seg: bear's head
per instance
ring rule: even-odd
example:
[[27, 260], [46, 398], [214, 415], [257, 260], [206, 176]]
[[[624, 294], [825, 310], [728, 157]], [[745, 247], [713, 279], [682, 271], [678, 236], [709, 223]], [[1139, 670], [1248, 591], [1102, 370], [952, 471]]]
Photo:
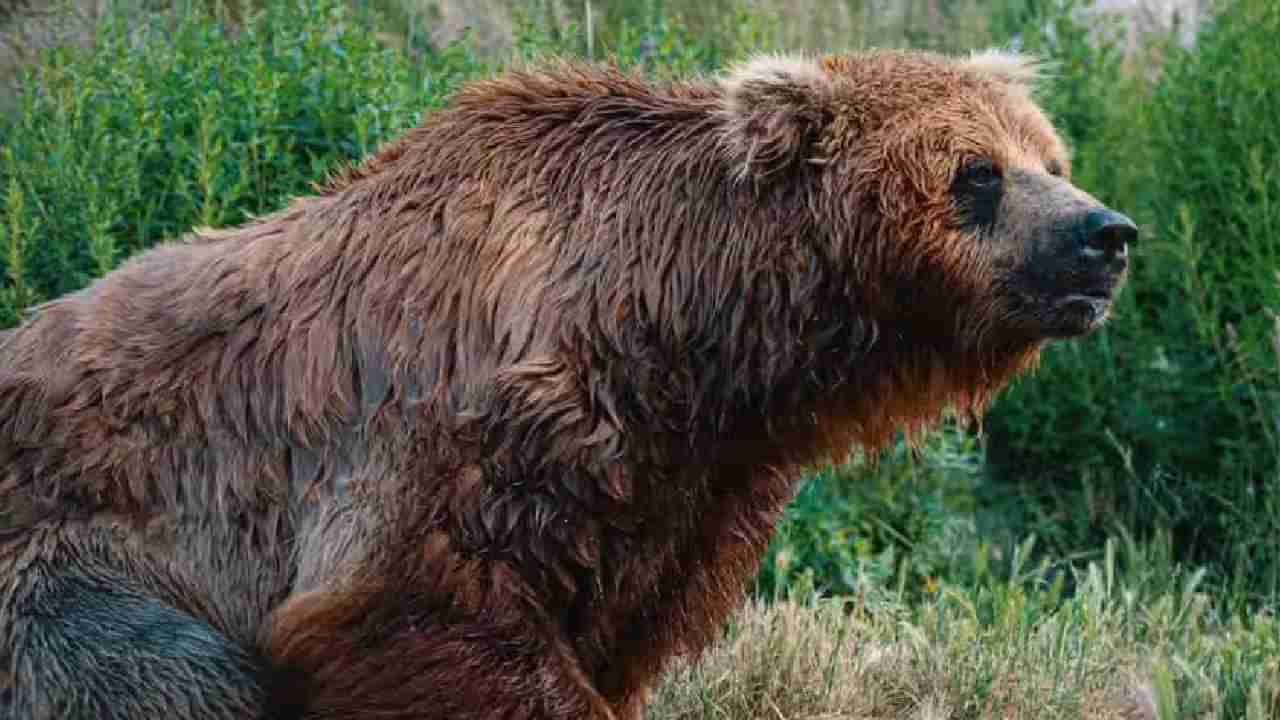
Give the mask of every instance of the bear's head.
[[955, 344], [974, 350], [1023, 347], [1091, 332], [1105, 321], [1127, 272], [1127, 250], [1139, 232], [1133, 222], [1072, 184], [1067, 147], [1032, 96], [1042, 66], [1022, 55], [993, 51], [957, 58], [918, 52], [878, 51], [813, 59], [782, 56], [757, 57], [731, 70], [722, 81], [723, 143], [740, 181], [758, 184], [815, 183], [816, 212], [834, 263], [845, 263], [858, 280], [861, 304], [879, 318], [920, 325], [932, 340], [944, 331]]

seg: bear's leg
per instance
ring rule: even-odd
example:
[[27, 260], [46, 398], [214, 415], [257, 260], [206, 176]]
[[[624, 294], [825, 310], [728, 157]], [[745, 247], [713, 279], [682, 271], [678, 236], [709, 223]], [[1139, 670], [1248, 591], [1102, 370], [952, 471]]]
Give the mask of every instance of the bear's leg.
[[292, 599], [274, 613], [264, 644], [273, 662], [300, 681], [280, 702], [302, 708], [301, 718], [358, 718], [436, 720], [615, 720], [616, 715], [580, 670], [569, 649], [521, 620], [466, 613], [444, 606], [423, 614], [387, 610], [398, 603], [378, 603], [369, 596], [353, 597], [335, 593], [312, 592]]
[[29, 580], [0, 625], [9, 632], [0, 639], [0, 655], [11, 669], [3, 717], [36, 720], [138, 720], [154, 718], [217, 720], [269, 718], [262, 666], [250, 651], [236, 644], [203, 621], [112, 578], [61, 573]]

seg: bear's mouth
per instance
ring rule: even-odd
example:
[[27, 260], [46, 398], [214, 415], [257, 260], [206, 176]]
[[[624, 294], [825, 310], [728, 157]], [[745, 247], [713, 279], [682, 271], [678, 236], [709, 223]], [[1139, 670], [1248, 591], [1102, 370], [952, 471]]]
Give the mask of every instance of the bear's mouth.
[[1053, 320], [1050, 336], [1068, 337], [1085, 334], [1094, 330], [1103, 325], [1108, 318], [1115, 297], [1116, 285], [1106, 287], [1091, 288], [1069, 292], [1058, 297], [1051, 305]]
[[1082, 303], [1094, 305], [1100, 304], [1108, 305], [1112, 302], [1113, 296], [1113, 289], [1094, 289], [1092, 290], [1078, 291], [1065, 294], [1056, 303], [1059, 307], [1063, 306]]
[[1074, 338], [1091, 333], [1105, 324], [1111, 315], [1117, 298], [1125, 284], [1126, 273], [1097, 273], [1067, 278], [1044, 279], [1023, 277], [1009, 284], [1011, 309], [1007, 316], [1013, 325], [1037, 340]]

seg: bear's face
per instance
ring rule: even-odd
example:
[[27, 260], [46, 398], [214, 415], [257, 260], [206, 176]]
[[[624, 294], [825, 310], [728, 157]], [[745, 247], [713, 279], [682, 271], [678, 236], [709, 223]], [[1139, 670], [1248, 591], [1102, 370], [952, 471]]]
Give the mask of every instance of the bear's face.
[[1127, 249], [1138, 231], [1129, 219], [1103, 205], [1070, 182], [1069, 155], [1060, 137], [1030, 96], [1037, 67], [1024, 57], [994, 52], [957, 60], [921, 53], [879, 52], [813, 60], [761, 57], [739, 68], [726, 82], [727, 138], [742, 176], [765, 182], [813, 182], [821, 193], [819, 227], [825, 223], [832, 241], [865, 276], [877, 279], [876, 296], [900, 307], [880, 308], [883, 313], [929, 315], [952, 326], [959, 341], [975, 346], [1020, 344], [1084, 334], [1102, 325], [1127, 272]]
[[[1117, 291], [1122, 287], [1128, 269], [1128, 247], [1137, 237], [1137, 227], [1126, 216], [1106, 207], [1070, 182], [1069, 157], [1049, 122], [1018, 87], [971, 88], [921, 112], [916, 119], [915, 154], [892, 158], [896, 167], [915, 161], [932, 168], [915, 194], [917, 205], [897, 212], [940, 218], [942, 227], [923, 231], [943, 238], [926, 251], [964, 265], [962, 277], [973, 279], [965, 291], [985, 318], [1000, 318], [994, 332], [1036, 339], [1071, 337], [1097, 329], [1106, 319]], [[912, 246], [911, 231], [921, 234], [921, 229], [907, 228], [898, 241]]]
[[1002, 166], [984, 158], [968, 162], [957, 174], [950, 191], [956, 207], [956, 226], [976, 242], [989, 244], [993, 267], [992, 298], [1002, 309], [1007, 330], [1045, 338], [1071, 337], [1093, 330], [1104, 322], [1127, 273], [1127, 249], [1138, 233], [1134, 224], [1122, 214], [1103, 206], [1072, 185], [1052, 162], [1046, 167]]

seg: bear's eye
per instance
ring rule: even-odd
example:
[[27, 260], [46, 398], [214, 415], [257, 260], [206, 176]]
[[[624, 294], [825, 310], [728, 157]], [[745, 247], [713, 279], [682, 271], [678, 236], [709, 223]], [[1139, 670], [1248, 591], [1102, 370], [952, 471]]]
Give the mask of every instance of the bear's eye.
[[999, 168], [988, 159], [975, 159], [965, 164], [956, 175], [951, 189], [957, 212], [956, 221], [958, 227], [974, 230], [989, 229], [995, 225], [1002, 195], [1002, 178]]
[[991, 160], [983, 158], [973, 160], [965, 164], [960, 170], [956, 179], [959, 183], [975, 189], [993, 188], [1001, 183], [1001, 175], [999, 170]]

